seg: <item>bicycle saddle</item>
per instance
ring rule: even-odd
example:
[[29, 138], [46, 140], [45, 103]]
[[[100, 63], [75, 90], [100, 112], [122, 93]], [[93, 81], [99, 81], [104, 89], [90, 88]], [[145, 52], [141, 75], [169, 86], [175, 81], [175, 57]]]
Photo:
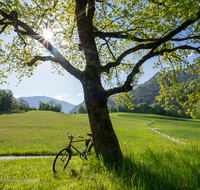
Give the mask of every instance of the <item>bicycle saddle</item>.
[[92, 133], [87, 133], [88, 136], [92, 136]]

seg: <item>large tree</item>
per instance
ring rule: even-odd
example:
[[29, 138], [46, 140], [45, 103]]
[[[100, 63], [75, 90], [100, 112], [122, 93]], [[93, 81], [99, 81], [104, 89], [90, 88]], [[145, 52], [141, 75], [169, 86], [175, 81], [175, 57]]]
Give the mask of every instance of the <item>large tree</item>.
[[[15, 0], [12, 1], [6, 0], [0, 3], [0, 26], [1, 24], [0, 33], [7, 35], [14, 34], [12, 42], [7, 44], [0, 49], [1, 63], [4, 72], [0, 72], [1, 78], [6, 77], [11, 72], [15, 71], [19, 73], [18, 77], [20, 78], [25, 75], [30, 76], [37, 65], [45, 61], [50, 61], [59, 73], [64, 69], [79, 80], [83, 85], [85, 101], [88, 113], [91, 130], [93, 135], [95, 151], [97, 155], [102, 154], [104, 159], [108, 156], [115, 159], [121, 159], [122, 155], [117, 138], [113, 129], [107, 106], [108, 97], [112, 95], [123, 93], [124, 97], [128, 98], [128, 92], [134, 89], [136, 82], [142, 71], [142, 65], [151, 59], [156, 57], [158, 59], [156, 66], [167, 66], [163, 62], [169, 65], [168, 70], [172, 67], [172, 73], [169, 78], [172, 85], [167, 86], [163, 91], [165, 94], [170, 93], [170, 87], [175, 84], [174, 76], [177, 69], [189, 67], [192, 72], [192, 66], [187, 61], [188, 55], [195, 54], [199, 54], [200, 50], [199, 39], [200, 41], [200, 29], [199, 25], [200, 13], [199, 0], [107, 0], [48, 0], [50, 1], [38, 0], [23, 1]], [[125, 81], [121, 79], [122, 74], [126, 76]]]

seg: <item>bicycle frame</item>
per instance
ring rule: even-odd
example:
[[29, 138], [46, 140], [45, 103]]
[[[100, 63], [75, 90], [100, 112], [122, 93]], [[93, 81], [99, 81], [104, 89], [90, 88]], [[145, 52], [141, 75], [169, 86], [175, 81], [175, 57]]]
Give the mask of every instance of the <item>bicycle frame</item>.
[[[77, 140], [73, 141], [73, 137], [70, 141], [69, 145], [68, 146], [69, 149], [71, 149], [71, 147], [75, 150], [80, 154], [80, 158], [82, 156], [87, 159], [85, 152], [86, 153], [87, 152], [90, 142], [92, 143], [92, 139], [91, 138], [83, 140]], [[83, 142], [84, 140], [85, 142], [89, 141], [86, 146], [86, 149], [82, 152], [80, 151], [72, 145], [72, 143], [81, 142]]]
[[[76, 137], [69, 134], [67, 130], [68, 136], [68, 137], [70, 140], [68, 146], [61, 150], [56, 156], [53, 163], [53, 169], [54, 173], [62, 170], [66, 168], [68, 164], [72, 157], [72, 149], [73, 149], [80, 154], [80, 158], [82, 158], [84, 163], [85, 158], [87, 161], [87, 153], [90, 153], [92, 147], [94, 146], [92, 138], [92, 134], [90, 133], [86, 134], [90, 136], [91, 137], [83, 140], [72, 140], [75, 138], [84, 138], [79, 135]], [[83, 151], [82, 152], [75, 148], [72, 143], [81, 142], [85, 141], [85, 147]]]

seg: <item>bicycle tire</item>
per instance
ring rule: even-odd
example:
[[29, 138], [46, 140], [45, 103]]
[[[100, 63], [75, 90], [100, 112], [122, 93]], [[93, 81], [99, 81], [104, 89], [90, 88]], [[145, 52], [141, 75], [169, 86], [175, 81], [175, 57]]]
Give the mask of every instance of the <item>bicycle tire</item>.
[[56, 173], [60, 171], [65, 169], [68, 164], [70, 159], [71, 159], [71, 150], [69, 148], [65, 148], [61, 150], [57, 155], [54, 160], [53, 165], [53, 169], [54, 173]]
[[92, 142], [89, 147], [88, 150], [89, 154], [90, 153], [93, 146], [93, 142]]

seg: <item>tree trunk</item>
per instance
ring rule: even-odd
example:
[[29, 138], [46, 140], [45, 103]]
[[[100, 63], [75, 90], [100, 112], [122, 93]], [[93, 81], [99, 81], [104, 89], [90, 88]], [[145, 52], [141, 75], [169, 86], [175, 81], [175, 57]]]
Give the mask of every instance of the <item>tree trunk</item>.
[[[92, 133], [94, 144], [95, 151], [97, 156], [102, 155], [104, 161], [117, 161], [118, 159], [122, 159], [122, 155], [119, 144], [111, 123], [107, 106], [107, 101], [108, 97], [107, 93], [104, 89], [101, 84], [101, 66], [97, 49], [94, 36], [93, 35], [93, 18], [95, 11], [95, 0], [76, 0], [76, 11], [75, 9], [78, 30], [80, 42], [79, 46], [79, 50], [84, 52], [85, 57], [86, 61], [86, 68], [82, 73], [81, 80], [84, 90], [85, 101], [88, 113], [90, 125]], [[90, 8], [86, 12], [87, 6]]]
[[109, 112], [107, 106], [107, 100], [108, 98], [106, 92], [101, 85], [97, 85], [97, 83], [95, 82], [90, 86], [94, 86], [92, 90], [87, 84], [86, 86], [87, 81], [84, 86], [85, 100], [85, 101], [88, 113], [89, 120], [93, 138], [95, 151], [97, 157], [102, 156], [104, 161], [106, 162], [110, 162], [117, 161], [122, 159], [122, 155], [118, 141], [118, 140], [115, 133], [109, 116]]

